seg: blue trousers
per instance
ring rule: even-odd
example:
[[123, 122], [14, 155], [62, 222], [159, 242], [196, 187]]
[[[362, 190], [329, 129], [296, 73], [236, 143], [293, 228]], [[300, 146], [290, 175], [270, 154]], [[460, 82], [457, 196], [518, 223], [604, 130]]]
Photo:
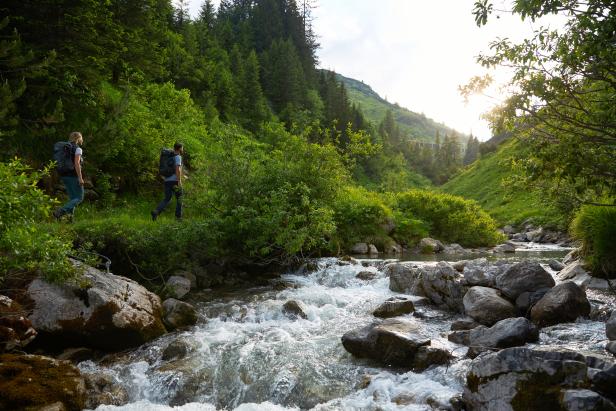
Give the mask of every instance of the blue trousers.
[[170, 202], [174, 193], [176, 198], [176, 205], [175, 214], [176, 218], [182, 218], [182, 188], [178, 186], [178, 181], [166, 181], [164, 184], [164, 198], [158, 205], [155, 212], [158, 215], [165, 209]]
[[84, 188], [79, 183], [78, 177], [74, 176], [62, 176], [61, 179], [65, 186], [69, 199], [69, 201], [60, 208], [66, 214], [73, 214], [75, 207], [83, 201], [84, 197]]

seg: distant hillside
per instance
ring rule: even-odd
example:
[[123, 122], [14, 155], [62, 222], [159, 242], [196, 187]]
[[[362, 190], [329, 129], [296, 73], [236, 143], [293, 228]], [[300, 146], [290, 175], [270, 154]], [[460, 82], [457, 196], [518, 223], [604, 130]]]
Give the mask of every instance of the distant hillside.
[[402, 132], [411, 139], [425, 141], [433, 142], [437, 131], [443, 136], [456, 134], [465, 143], [469, 136], [461, 133], [443, 124], [426, 117], [425, 115], [416, 113], [385, 100], [368, 85], [360, 81], [336, 74], [338, 79], [343, 82], [348, 91], [348, 95], [351, 101], [360, 106], [362, 111], [368, 119], [376, 125], [382, 121], [388, 108], [392, 110], [394, 117]]
[[443, 191], [475, 200], [502, 225], [520, 223], [531, 217], [537, 223], [548, 226], [558, 226], [562, 227], [564, 219], [558, 210], [542, 202], [542, 194], [536, 191], [518, 190], [511, 192], [507, 190], [502, 184], [503, 179], [511, 175], [510, 158], [519, 149], [514, 140], [502, 142], [495, 152], [490, 153], [476, 161], [439, 188]]

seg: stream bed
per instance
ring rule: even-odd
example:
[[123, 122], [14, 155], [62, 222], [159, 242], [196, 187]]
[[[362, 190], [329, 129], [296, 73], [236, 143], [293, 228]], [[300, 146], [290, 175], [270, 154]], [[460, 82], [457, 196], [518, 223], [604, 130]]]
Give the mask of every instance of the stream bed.
[[[372, 311], [386, 299], [400, 294], [389, 290], [389, 279], [383, 271], [385, 264], [394, 260], [360, 259], [350, 263], [333, 258], [318, 259], [312, 271], [285, 274], [269, 286], [229, 292], [193, 292], [189, 301], [197, 308], [201, 318], [197, 325], [187, 330], [168, 334], [135, 350], [109, 356], [98, 362], [87, 361], [78, 364], [83, 373], [104, 373], [128, 390], [129, 404], [122, 406], [99, 406], [97, 411], [178, 410], [264, 410], [419, 410], [450, 409], [451, 400], [462, 393], [470, 360], [465, 358], [467, 348], [448, 341], [447, 336], [452, 322], [464, 317], [428, 305], [416, 304], [416, 314], [404, 316], [419, 324], [435, 346], [449, 350], [456, 357], [450, 366], [437, 366], [420, 373], [384, 367], [370, 361], [356, 358], [346, 352], [341, 343], [341, 336], [346, 332], [373, 322]], [[571, 349], [585, 353], [605, 355], [605, 322], [586, 320], [542, 328], [538, 344]], [[514, 262], [529, 259], [547, 263], [550, 259], [563, 257], [569, 250], [553, 246], [530, 246], [506, 256], [489, 257], [495, 264], [502, 260]], [[305, 304], [307, 319], [284, 315], [282, 307], [290, 299]], [[588, 297], [595, 309], [615, 303], [612, 295], [589, 290]], [[367, 281], [355, 278], [360, 271], [373, 271], [375, 278]], [[438, 256], [427, 260], [456, 261], [470, 256]], [[409, 255], [406, 259], [420, 264], [432, 264], [423, 257]]]

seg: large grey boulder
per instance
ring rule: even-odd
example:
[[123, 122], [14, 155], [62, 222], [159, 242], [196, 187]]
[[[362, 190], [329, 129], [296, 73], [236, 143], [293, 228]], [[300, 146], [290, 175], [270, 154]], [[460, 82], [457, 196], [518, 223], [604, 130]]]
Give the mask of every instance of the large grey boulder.
[[572, 282], [566, 282], [558, 285], [547, 292], [532, 308], [530, 317], [533, 322], [541, 327], [548, 326], [560, 323], [575, 321], [579, 316], [589, 316], [591, 307], [584, 290]]
[[464, 391], [464, 399], [469, 409], [478, 411], [547, 410], [562, 410], [561, 400], [566, 390], [588, 386], [587, 367], [585, 357], [577, 353], [568, 351], [543, 351], [520, 347], [515, 347], [478, 357], [472, 361], [467, 377], [467, 385]]
[[421, 267], [413, 263], [392, 263], [385, 266], [384, 272], [389, 277], [390, 281], [389, 287], [391, 291], [423, 296], [423, 288], [421, 284], [423, 271]]
[[576, 260], [566, 265], [565, 268], [556, 275], [557, 279], [562, 282], [569, 281], [576, 283], [577, 285], [586, 289], [591, 289], [608, 290], [612, 287], [616, 286], [616, 280], [610, 280], [611, 286], [606, 279], [594, 277], [584, 269], [585, 262], [582, 260]]
[[555, 259], [552, 259], [548, 264], [551, 269], [557, 272], [558, 272], [562, 271], [565, 267], [565, 265], [561, 262]]
[[458, 312], [463, 312], [463, 304], [462, 300], [468, 289], [464, 282], [464, 277], [452, 267], [449, 263], [444, 262], [440, 262], [433, 266], [425, 266], [421, 275], [421, 284], [424, 296], [431, 300], [433, 304], [446, 309]]
[[471, 358], [488, 349], [502, 348], [506, 348], [525, 345], [528, 342], [534, 342], [538, 340], [539, 336], [539, 332], [538, 328], [524, 317], [503, 319], [489, 328], [484, 326], [477, 327], [469, 331], [469, 342], [470, 348], [468, 354]]
[[410, 263], [394, 263], [387, 266], [385, 271], [389, 275], [390, 281], [390, 289], [393, 291], [407, 293], [415, 295], [427, 297], [432, 303], [442, 308], [459, 312], [462, 312], [463, 306], [462, 299], [467, 290], [467, 287], [463, 276], [452, 267], [449, 263], [444, 262], [440, 262], [435, 265], [418, 265]]
[[520, 315], [528, 317], [530, 316], [530, 310], [537, 302], [541, 300], [546, 293], [551, 289], [549, 288], [545, 288], [532, 292], [525, 292], [519, 295], [515, 301], [515, 305]]
[[168, 296], [177, 299], [182, 299], [185, 295], [189, 293], [191, 288], [191, 282], [189, 278], [178, 276], [170, 276], [166, 282], [166, 289]]
[[554, 286], [555, 282], [551, 275], [537, 262], [527, 261], [523, 261], [512, 266], [503, 273], [496, 277], [496, 286], [505, 296], [513, 301], [522, 293], [527, 291], [531, 292], [543, 288], [550, 288]]
[[168, 329], [173, 330], [179, 328], [190, 326], [196, 324], [198, 318], [197, 313], [194, 307], [188, 303], [177, 300], [178, 299], [168, 298], [163, 303], [163, 322]]
[[27, 288], [26, 295], [32, 302], [32, 311], [28, 317], [39, 334], [37, 338], [49, 346], [67, 347], [72, 346], [85, 346], [108, 350], [119, 350], [140, 345], [167, 332], [162, 321], [162, 308], [160, 298], [136, 282], [126, 278], [102, 272], [92, 267], [84, 267], [83, 281], [89, 285], [82, 287], [75, 285], [57, 285], [48, 283], [41, 279], [34, 279]]
[[345, 333], [342, 337], [342, 343], [345, 349], [356, 357], [374, 359], [385, 365], [400, 367], [413, 368], [415, 356], [420, 347], [430, 345], [431, 341], [422, 334], [420, 324], [402, 319], [388, 319], [380, 323], [372, 324], [362, 328]]
[[360, 254], [364, 255], [369, 253], [369, 247], [367, 243], [355, 243], [357, 244], [353, 245], [350, 251], [353, 254]]
[[420, 240], [419, 244], [419, 248], [422, 253], [438, 253], [444, 249], [444, 245], [438, 240], [427, 237]]
[[387, 300], [374, 310], [373, 314], [375, 317], [386, 318], [394, 317], [406, 314], [412, 313], [414, 310], [414, 306], [412, 301], [405, 297], [392, 297]]
[[469, 316], [481, 324], [490, 326], [499, 321], [508, 318], [514, 317], [518, 314], [515, 306], [507, 300], [501, 297], [500, 292], [492, 288], [476, 286], [470, 288], [463, 298], [464, 312]]
[[612, 312], [610, 317], [606, 323], [606, 334], [609, 340], [616, 340], [616, 310], [615, 308]]
[[515, 244], [508, 242], [499, 245], [493, 248], [493, 252], [496, 253], [515, 253], [516, 249]]

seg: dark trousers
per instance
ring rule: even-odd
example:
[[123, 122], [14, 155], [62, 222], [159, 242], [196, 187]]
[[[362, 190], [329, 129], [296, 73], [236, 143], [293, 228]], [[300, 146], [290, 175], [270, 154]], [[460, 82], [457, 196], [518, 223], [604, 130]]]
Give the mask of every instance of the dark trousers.
[[165, 209], [170, 202], [174, 193], [176, 198], [176, 207], [175, 214], [176, 218], [182, 218], [182, 194], [183, 196], [182, 188], [179, 186], [177, 181], [166, 181], [164, 184], [164, 198], [158, 205], [155, 212], [158, 216]]
[[63, 214], [73, 214], [75, 207], [83, 201], [84, 197], [84, 188], [79, 183], [78, 177], [74, 176], [62, 176], [61, 179], [65, 186], [69, 199], [67, 203], [63, 205], [61, 209]]

